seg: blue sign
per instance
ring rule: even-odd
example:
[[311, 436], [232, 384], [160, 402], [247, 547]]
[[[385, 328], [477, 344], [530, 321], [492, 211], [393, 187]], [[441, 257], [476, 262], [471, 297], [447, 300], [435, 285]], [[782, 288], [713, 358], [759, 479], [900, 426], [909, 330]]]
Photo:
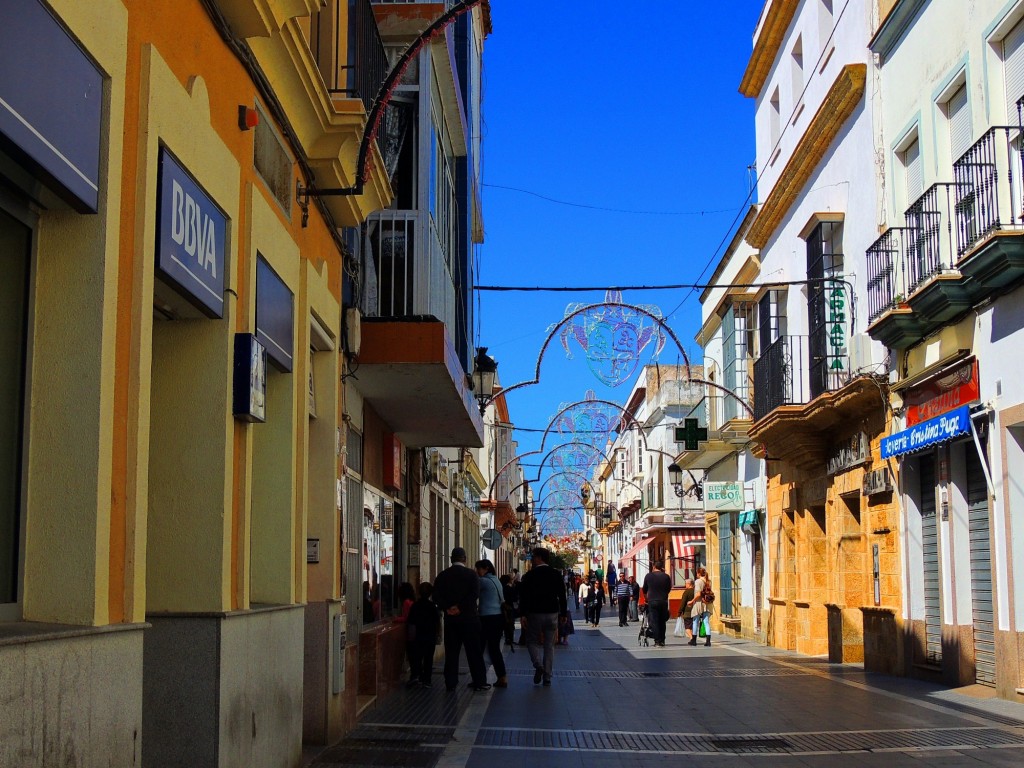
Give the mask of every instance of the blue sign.
[[882, 438], [881, 443], [881, 457], [885, 459], [915, 451], [940, 443], [970, 432], [971, 428], [969, 406], [965, 405], [952, 411], [918, 424], [908, 429]]
[[256, 318], [257, 338], [266, 348], [268, 358], [280, 371], [289, 372], [293, 370], [294, 329], [293, 294], [284, 282], [274, 271], [262, 256], [258, 254], [256, 276]]
[[103, 94], [103, 76], [95, 64], [39, 0], [4, 0], [0, 9], [0, 146], [13, 146], [14, 157], [67, 203], [81, 213], [94, 213], [98, 210], [99, 188], [100, 140]]
[[262, 423], [266, 421], [266, 350], [253, 334], [243, 333], [236, 333], [234, 345], [233, 388], [233, 415], [241, 421]]
[[168, 150], [160, 148], [158, 173], [156, 265], [158, 273], [207, 316], [223, 318], [227, 238], [227, 217], [189, 175]]

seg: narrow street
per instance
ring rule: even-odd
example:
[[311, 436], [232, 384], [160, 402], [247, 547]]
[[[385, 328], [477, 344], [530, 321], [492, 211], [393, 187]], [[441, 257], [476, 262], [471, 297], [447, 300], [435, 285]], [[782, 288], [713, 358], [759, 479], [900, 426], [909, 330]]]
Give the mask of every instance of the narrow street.
[[343, 742], [319, 754], [312, 768], [364, 765], [457, 768], [520, 768], [524, 765], [600, 768], [604, 766], [817, 766], [939, 766], [1020, 766], [1024, 761], [1024, 706], [988, 697], [977, 687], [953, 691], [908, 679], [870, 675], [853, 665], [839, 665], [738, 640], [713, 638], [712, 647], [689, 647], [669, 633], [666, 649], [638, 646], [638, 624], [622, 628], [607, 614], [598, 630], [587, 627], [576, 612], [577, 631], [567, 647], [557, 647], [552, 687], [533, 686], [531, 665], [525, 647], [506, 654], [510, 687], [476, 694], [462, 687], [457, 694], [446, 694], [437, 663], [432, 689], [403, 690], [380, 703]]

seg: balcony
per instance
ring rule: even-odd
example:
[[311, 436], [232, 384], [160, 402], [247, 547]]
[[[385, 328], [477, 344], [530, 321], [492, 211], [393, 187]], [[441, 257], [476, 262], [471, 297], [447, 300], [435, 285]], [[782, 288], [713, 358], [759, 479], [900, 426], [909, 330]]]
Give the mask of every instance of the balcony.
[[848, 362], [844, 356], [832, 355], [819, 359], [810, 354], [811, 342], [809, 336], [783, 336], [768, 346], [754, 364], [754, 422], [749, 429], [749, 438], [762, 444], [766, 450], [768, 458], [786, 460], [798, 466], [824, 465], [829, 436], [844, 425], [864, 419], [881, 409], [883, 405], [878, 384], [871, 376], [850, 376]]
[[675, 461], [682, 469], [708, 469], [724, 458], [740, 450], [747, 442], [747, 435], [752, 422], [748, 411], [733, 397], [714, 391], [684, 413], [683, 418], [697, 418], [700, 427], [708, 428], [708, 439], [698, 443], [698, 449], [691, 451], [683, 450], [675, 457]]
[[[356, 179], [358, 150], [366, 123], [368, 99], [372, 99], [386, 71], [382, 42], [375, 35], [373, 13], [368, 0], [354, 0], [351, 13], [349, 0], [216, 0], [216, 4], [234, 33], [244, 39], [269, 86], [273, 89], [290, 129], [310, 164], [319, 188], [353, 187]], [[322, 199], [340, 226], [354, 226], [364, 221], [367, 213], [389, 205], [392, 193], [376, 144], [371, 149], [370, 171], [361, 195], [333, 196]]]
[[894, 349], [906, 348], [959, 317], [984, 300], [1019, 285], [1024, 277], [1024, 249], [1021, 184], [1022, 165], [1018, 128], [993, 127], [953, 165], [955, 182], [932, 185], [905, 213], [906, 227], [888, 230], [867, 251], [869, 322], [868, 334]]
[[468, 339], [452, 343], [467, 332], [458, 307], [460, 302], [447, 249], [442, 246], [431, 215], [425, 212], [388, 210], [372, 214], [364, 227], [362, 240], [363, 292], [360, 303], [364, 316], [359, 362], [355, 374], [357, 387], [408, 447], [445, 446], [481, 447], [483, 424], [456, 347], [468, 348]]

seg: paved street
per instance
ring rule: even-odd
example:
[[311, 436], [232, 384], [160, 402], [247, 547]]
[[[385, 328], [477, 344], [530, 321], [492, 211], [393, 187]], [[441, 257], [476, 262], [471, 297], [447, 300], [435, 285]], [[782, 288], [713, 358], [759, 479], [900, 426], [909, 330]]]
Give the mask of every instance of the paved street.
[[587, 628], [579, 617], [570, 646], [557, 648], [553, 686], [546, 688], [532, 684], [532, 670], [525, 647], [508, 654], [510, 688], [475, 694], [461, 687], [457, 694], [447, 694], [437, 668], [433, 688], [399, 692], [366, 714], [357, 731], [313, 761], [315, 768], [362, 765], [458, 768], [521, 768], [525, 763], [562, 768], [628, 766], [829, 766], [939, 766], [1024, 766], [1024, 706], [986, 697], [986, 688], [955, 692], [910, 680], [868, 675], [857, 668], [761, 647], [751, 642], [714, 638], [712, 647], [689, 647], [669, 634], [667, 649], [637, 646], [637, 624], [621, 629], [607, 616], [599, 629]]

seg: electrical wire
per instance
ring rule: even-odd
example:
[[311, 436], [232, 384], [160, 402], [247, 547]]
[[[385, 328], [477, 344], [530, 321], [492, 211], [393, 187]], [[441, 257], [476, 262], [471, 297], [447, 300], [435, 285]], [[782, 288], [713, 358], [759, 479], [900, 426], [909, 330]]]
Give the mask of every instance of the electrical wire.
[[635, 210], [600, 206], [557, 199], [529, 190], [510, 186], [486, 183], [480, 186], [497, 189], [512, 191], [528, 195], [557, 204], [577, 208], [607, 212], [621, 213], [633, 215], [668, 216], [701, 216], [705, 215], [732, 212], [732, 208], [709, 210], [677, 211]]

